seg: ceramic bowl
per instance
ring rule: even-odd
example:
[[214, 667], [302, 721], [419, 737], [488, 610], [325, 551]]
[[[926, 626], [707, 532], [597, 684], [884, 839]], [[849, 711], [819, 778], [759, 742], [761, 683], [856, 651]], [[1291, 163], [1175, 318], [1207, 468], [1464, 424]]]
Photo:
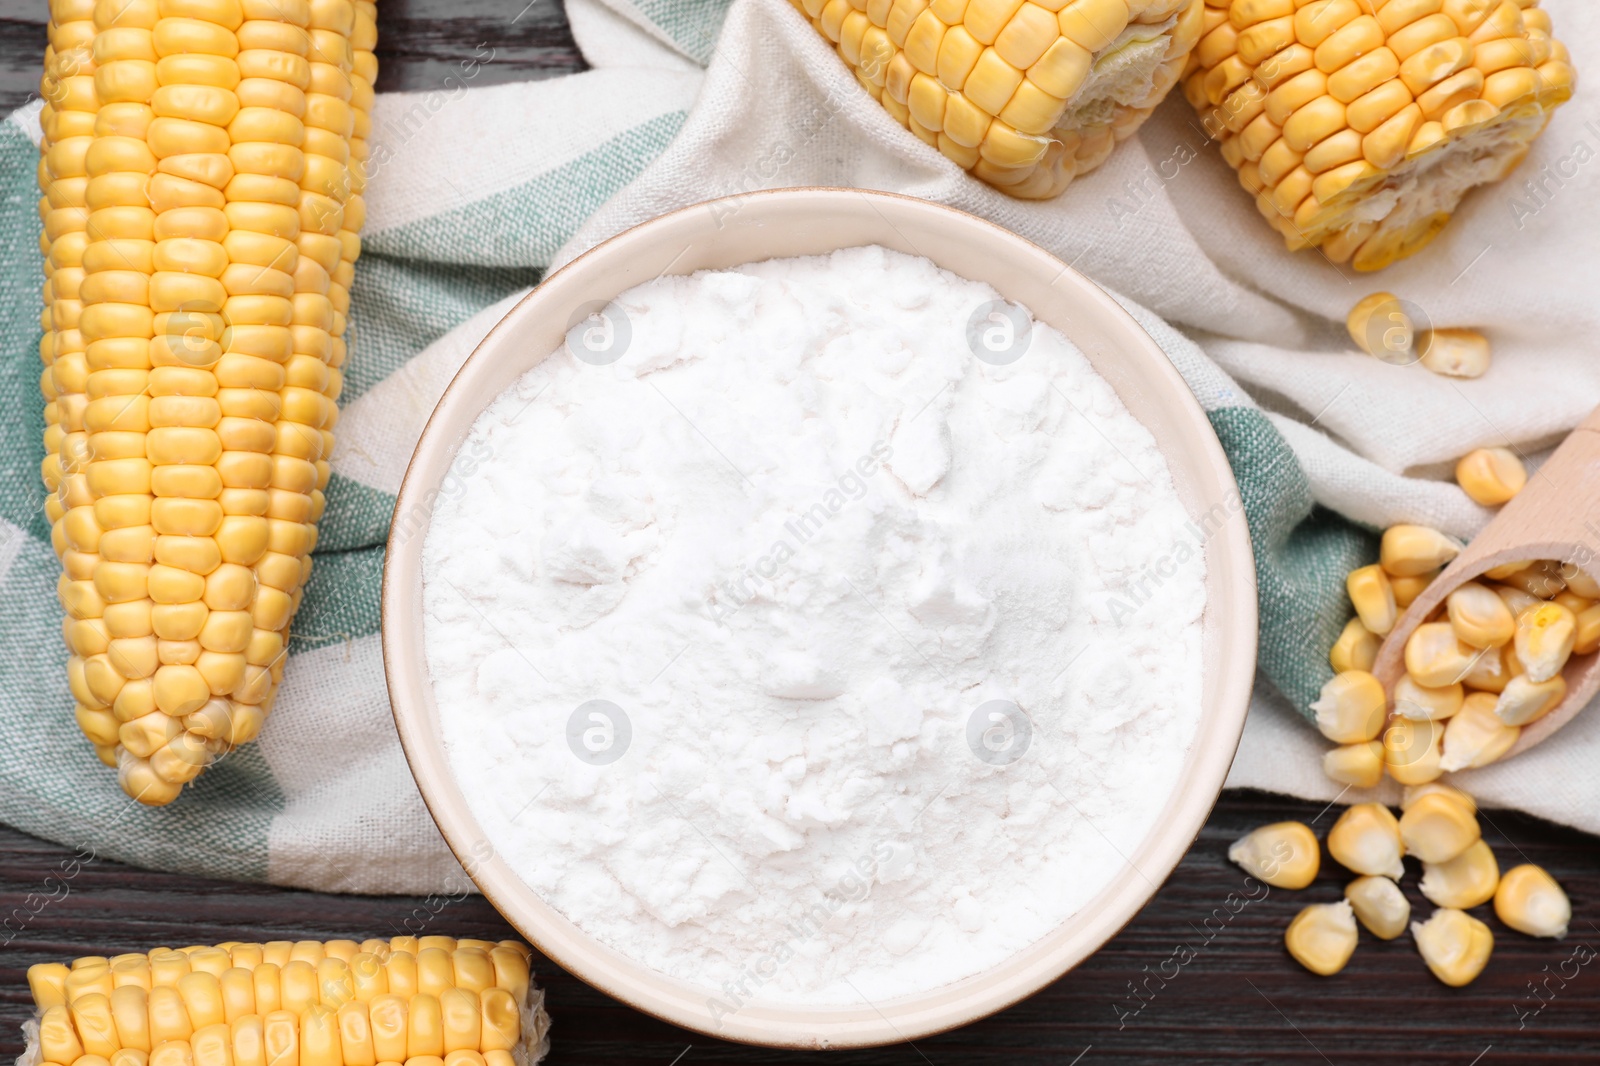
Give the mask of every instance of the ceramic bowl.
[[724, 1039], [788, 1048], [853, 1047], [910, 1040], [971, 1022], [1021, 1000], [1085, 960], [1137, 913], [1185, 854], [1218, 796], [1241, 734], [1255, 667], [1257, 615], [1252, 554], [1234, 477], [1206, 415], [1163, 351], [1114, 300], [1079, 273], [1012, 232], [954, 209], [907, 197], [840, 189], [793, 189], [758, 193], [680, 210], [625, 231], [555, 272], [508, 313], [469, 357], [442, 397], [417, 446], [399, 495], [396, 514], [426, 513], [461, 443], [486, 406], [563, 342], [577, 309], [600, 307], [625, 290], [656, 277], [873, 243], [925, 257], [962, 276], [987, 283], [1069, 337], [1153, 436], [1164, 455], [1188, 513], [1201, 517], [1226, 502], [1230, 515], [1205, 542], [1207, 599], [1203, 625], [1203, 710], [1198, 729], [1165, 809], [1146, 839], [1123, 843], [1128, 862], [1087, 905], [1025, 950], [986, 972], [926, 992], [854, 1008], [747, 1007], [713, 1021], [706, 991], [651, 970], [592, 939], [540, 898], [496, 855], [464, 797], [446, 754], [425, 658], [422, 589], [422, 536], [390, 535], [383, 587], [383, 649], [393, 713], [416, 782], [445, 839], [486, 897], [545, 955], [581, 979], [646, 1013]]

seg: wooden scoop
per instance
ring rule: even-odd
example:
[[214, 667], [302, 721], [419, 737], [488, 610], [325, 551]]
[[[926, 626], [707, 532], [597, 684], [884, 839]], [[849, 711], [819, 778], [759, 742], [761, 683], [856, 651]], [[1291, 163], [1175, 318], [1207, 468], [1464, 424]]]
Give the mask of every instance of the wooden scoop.
[[[1526, 485], [1405, 610], [1378, 650], [1373, 672], [1388, 692], [1404, 673], [1404, 649], [1408, 637], [1456, 588], [1496, 567], [1521, 560], [1554, 560], [1571, 564], [1600, 581], [1600, 411], [1598, 407], [1563, 443]], [[1505, 757], [1514, 756], [1540, 743], [1570, 721], [1600, 691], [1600, 652], [1572, 656], [1562, 673], [1568, 689], [1563, 701], [1536, 721], [1522, 728], [1520, 737]]]

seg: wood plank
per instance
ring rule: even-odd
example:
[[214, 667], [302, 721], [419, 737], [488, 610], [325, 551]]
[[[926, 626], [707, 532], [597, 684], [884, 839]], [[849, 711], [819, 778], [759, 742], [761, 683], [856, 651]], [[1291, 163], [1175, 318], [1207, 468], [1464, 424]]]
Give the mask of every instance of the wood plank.
[[[1301, 970], [1281, 949], [1282, 930], [1302, 905], [1336, 899], [1349, 876], [1329, 861], [1313, 886], [1302, 892], [1267, 890], [1225, 860], [1227, 844], [1258, 824], [1290, 817], [1312, 822], [1323, 833], [1337, 814], [1317, 805], [1258, 795], [1225, 795], [1173, 878], [1125, 930], [1085, 964], [1032, 998], [974, 1026], [899, 1047], [831, 1054], [836, 1066], [1022, 1062], [1069, 1064], [1090, 1045], [1084, 1061], [1277, 1064], [1286, 1062], [1468, 1064], [1488, 1048], [1483, 1063], [1593, 1063], [1600, 1044], [1600, 938], [1595, 906], [1600, 894], [1600, 848], [1592, 837], [1508, 812], [1487, 812], [1486, 836], [1504, 868], [1529, 860], [1548, 867], [1573, 896], [1574, 933], [1565, 942], [1537, 941], [1502, 928], [1486, 907], [1477, 911], [1497, 932], [1496, 954], [1484, 976], [1466, 989], [1448, 989], [1429, 976], [1408, 936], [1385, 944], [1365, 934], [1348, 970], [1323, 980]], [[481, 897], [432, 899], [324, 895], [146, 871], [90, 859], [72, 877], [72, 850], [0, 828], [0, 916], [11, 916], [0, 960], [0, 1056], [19, 1052], [18, 1025], [30, 1012], [23, 972], [33, 962], [232, 939], [361, 938], [419, 931], [490, 938], [516, 935]], [[541, 960], [535, 962], [554, 1019], [552, 1063], [667, 1064], [692, 1044], [683, 1062], [777, 1063], [795, 1061], [792, 1054], [721, 1044], [638, 1014]], [[1409, 860], [1405, 890], [1418, 917], [1432, 912], [1416, 889], [1417, 865]], [[1544, 981], [1546, 1005], [1518, 1028], [1518, 1015], [1538, 1007], [1529, 986]]]

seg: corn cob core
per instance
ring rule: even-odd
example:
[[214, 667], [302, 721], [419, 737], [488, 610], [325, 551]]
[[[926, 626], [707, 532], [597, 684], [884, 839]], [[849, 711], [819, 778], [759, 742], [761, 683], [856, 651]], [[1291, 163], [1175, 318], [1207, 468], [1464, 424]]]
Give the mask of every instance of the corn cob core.
[[46, 403], [46, 510], [64, 570], [59, 586], [77, 722], [129, 794], [150, 805], [168, 802], [215, 757], [257, 736], [281, 678], [291, 616], [299, 605], [324, 500], [346, 348], [343, 336], [361, 224], [376, 40], [374, 3], [359, 0], [53, 0], [42, 94], [41, 218], [45, 273], [41, 385]]
[[410, 1066], [531, 1066], [543, 1055], [548, 1024], [540, 992], [530, 978], [528, 947], [516, 942], [404, 936], [389, 940], [234, 943], [76, 960], [72, 965], [38, 964], [27, 971], [39, 1015], [28, 1027], [29, 1046], [19, 1066], [375, 1066], [388, 1062]]
[[1184, 75], [1184, 91], [1264, 216], [1294, 250], [1317, 246], [1332, 261], [1370, 272], [1416, 252], [1436, 236], [1470, 188], [1503, 179], [1523, 158], [1555, 109], [1575, 91], [1569, 51], [1552, 37], [1551, 18], [1531, 0], [1205, 0], [1203, 34]]
[[1117, 142], [1132, 134], [1176, 83], [1200, 32], [1202, 0], [791, 0], [853, 70], [862, 86], [902, 125], [972, 174], [1017, 197], [1038, 199], [1056, 196], [1076, 177], [1101, 165]]

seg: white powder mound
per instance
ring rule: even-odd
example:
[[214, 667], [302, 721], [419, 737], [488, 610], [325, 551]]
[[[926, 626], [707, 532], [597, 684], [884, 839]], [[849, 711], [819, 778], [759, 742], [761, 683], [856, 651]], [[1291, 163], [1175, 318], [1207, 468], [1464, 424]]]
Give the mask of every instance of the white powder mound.
[[753, 1002], [858, 1005], [941, 986], [993, 966], [1039, 939], [1105, 886], [1152, 827], [1176, 782], [1201, 713], [1202, 530], [1189, 522], [1155, 442], [1067, 339], [975, 284], [908, 255], [867, 247], [654, 281], [632, 289], [487, 409], [468, 436], [431, 521], [425, 548], [426, 644], [449, 756], [491, 843], [531, 887], [590, 935], [648, 966], [702, 987], [713, 1023]]

